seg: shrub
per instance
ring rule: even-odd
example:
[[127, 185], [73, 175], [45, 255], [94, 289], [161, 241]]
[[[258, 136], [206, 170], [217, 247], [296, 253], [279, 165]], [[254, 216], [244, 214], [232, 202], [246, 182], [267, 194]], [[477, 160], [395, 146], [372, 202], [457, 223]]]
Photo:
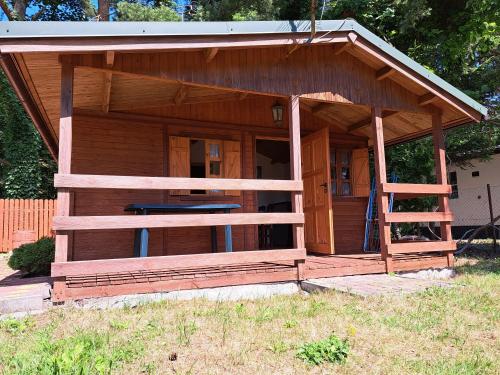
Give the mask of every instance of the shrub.
[[50, 275], [50, 266], [54, 259], [55, 249], [54, 238], [45, 237], [40, 239], [36, 243], [25, 244], [13, 250], [13, 252], [9, 259], [8, 264], [13, 270], [19, 270], [24, 273], [36, 275]]
[[312, 365], [319, 365], [325, 362], [338, 363], [344, 363], [349, 353], [349, 345], [347, 339], [341, 339], [333, 334], [326, 339], [314, 342], [303, 344], [298, 350], [297, 357]]

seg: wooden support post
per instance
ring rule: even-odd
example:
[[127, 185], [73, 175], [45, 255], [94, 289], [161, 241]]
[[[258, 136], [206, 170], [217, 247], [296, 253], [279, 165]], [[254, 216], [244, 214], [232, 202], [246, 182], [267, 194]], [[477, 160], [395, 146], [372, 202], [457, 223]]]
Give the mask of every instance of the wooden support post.
[[295, 260], [294, 264], [297, 269], [297, 280], [300, 281], [304, 280], [305, 278], [305, 259], [297, 259], [299, 260]]
[[[443, 131], [442, 126], [442, 117], [440, 111], [436, 109], [436, 110], [432, 115], [434, 154], [437, 184], [443, 185], [447, 185], [446, 160], [446, 156]], [[441, 239], [444, 241], [452, 241], [451, 223], [448, 221], [440, 222]], [[442, 212], [450, 212], [449, 201], [449, 197], [446, 195], [440, 195], [438, 199], [439, 203], [439, 210]], [[454, 263], [454, 258], [453, 251], [447, 251], [448, 266], [452, 267]]]
[[[63, 60], [61, 66], [61, 97], [59, 135], [58, 173], [71, 174], [72, 133], [73, 90], [74, 67]], [[70, 233], [63, 231], [57, 231], [55, 243], [55, 262], [67, 262], [70, 243], [71, 242]], [[71, 205], [71, 194], [69, 188], [59, 188], [57, 195], [57, 216], [69, 216]], [[59, 301], [64, 299], [64, 286], [65, 280], [59, 278], [54, 281], [54, 300]]]
[[387, 178], [383, 130], [382, 115], [382, 109], [379, 107], [372, 107], [372, 131], [375, 165], [375, 173], [377, 185], [377, 197], [378, 219], [380, 245], [382, 258], [386, 263], [386, 272], [393, 272], [392, 256], [388, 251], [389, 246], [391, 243], [391, 232], [390, 223], [386, 223], [385, 216], [389, 209], [388, 194], [383, 192], [383, 184], [387, 184]]
[[[290, 156], [291, 180], [302, 180], [301, 159], [300, 119], [299, 96], [291, 96], [289, 99], [289, 108], [288, 112], [289, 124], [290, 152]], [[294, 247], [305, 249], [304, 228], [304, 224], [295, 224], [293, 231]], [[303, 213], [303, 195], [301, 190], [300, 192], [291, 192], [292, 212], [297, 213]], [[304, 252], [304, 259], [306, 255]]]

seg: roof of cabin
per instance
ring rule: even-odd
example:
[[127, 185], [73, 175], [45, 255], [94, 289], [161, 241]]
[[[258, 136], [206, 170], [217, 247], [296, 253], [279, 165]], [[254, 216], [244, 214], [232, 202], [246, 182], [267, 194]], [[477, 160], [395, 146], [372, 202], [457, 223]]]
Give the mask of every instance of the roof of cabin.
[[[109, 37], [172, 36], [208, 36], [274, 34], [305, 33], [310, 32], [310, 21], [249, 21], [245, 22], [101, 22], [0, 22], [0, 39], [69, 38]], [[425, 78], [482, 115], [487, 117], [487, 108], [477, 102], [458, 89], [431, 72], [386, 42], [352, 19], [343, 20], [326, 20], [316, 22], [316, 32], [346, 32], [353, 31], [416, 73]]]

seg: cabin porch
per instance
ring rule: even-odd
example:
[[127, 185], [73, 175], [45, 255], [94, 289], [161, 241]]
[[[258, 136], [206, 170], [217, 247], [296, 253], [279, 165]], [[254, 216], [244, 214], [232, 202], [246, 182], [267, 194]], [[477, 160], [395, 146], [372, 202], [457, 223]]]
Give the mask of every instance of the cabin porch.
[[[103, 46], [86, 52], [83, 45], [69, 53], [67, 49], [40, 51], [40, 47], [3, 56], [2, 67], [39, 124], [40, 131], [51, 152], [58, 155], [58, 173], [53, 180], [58, 191], [58, 211], [53, 223], [56, 234], [56, 256], [52, 268], [55, 301], [82, 297], [276, 281], [452, 266], [454, 245], [449, 225], [453, 217], [449, 209], [443, 130], [479, 116], [410, 69], [354, 34], [325, 35], [319, 44], [290, 40], [283, 44], [232, 45], [216, 36], [214, 44], [184, 45], [171, 49], [168, 43], [158, 50], [137, 44], [125, 52], [120, 46]], [[435, 184], [388, 183], [384, 147], [432, 133], [437, 177]], [[366, 254], [362, 249], [364, 214], [370, 183], [368, 152], [373, 151], [380, 233], [380, 254]], [[131, 204], [239, 204], [231, 213], [134, 215], [123, 210]], [[399, 243], [391, 241], [391, 222], [441, 222], [442, 241]], [[262, 141], [284, 142], [287, 147], [288, 175], [259, 176], [256, 144]], [[389, 212], [388, 201], [391, 194], [401, 197], [438, 196], [438, 212]], [[259, 227], [288, 224], [290, 241], [282, 246], [259, 243]], [[134, 256], [134, 231], [150, 229], [147, 256]], [[232, 226], [232, 252], [226, 252], [223, 227]], [[283, 194], [279, 200], [261, 200], [260, 193]], [[213, 246], [209, 227], [216, 227], [217, 246]], [[269, 209], [281, 203], [289, 204], [286, 210]], [[281, 116], [274, 114], [281, 107]]]
[[[327, 256], [310, 255], [306, 257], [302, 275], [300, 275], [296, 264], [292, 261], [258, 262], [227, 265], [217, 265], [202, 267], [185, 267], [174, 269], [146, 269], [134, 271], [119, 271], [95, 274], [96, 273], [67, 276], [65, 280], [64, 299], [76, 299], [139, 293], [149, 293], [202, 288], [210, 288], [223, 286], [294, 281], [299, 281], [306, 279], [382, 273], [386, 273], [386, 265], [380, 254], [333, 255]], [[449, 265], [445, 254], [435, 253], [409, 255], [402, 254], [394, 257], [393, 263], [395, 272], [417, 271], [421, 269], [434, 268], [443, 268]]]

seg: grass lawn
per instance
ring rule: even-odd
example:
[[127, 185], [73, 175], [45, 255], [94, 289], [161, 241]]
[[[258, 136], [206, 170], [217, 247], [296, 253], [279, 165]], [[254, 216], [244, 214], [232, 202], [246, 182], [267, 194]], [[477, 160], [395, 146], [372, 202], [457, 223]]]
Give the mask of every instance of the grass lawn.
[[[431, 289], [423, 293], [407, 296], [362, 298], [334, 292], [306, 296], [298, 295], [244, 302], [210, 302], [205, 300], [169, 301], [127, 309], [103, 310], [54, 309], [43, 315], [17, 320], [10, 319], [0, 322], [0, 372], [7, 374], [80, 374], [117, 373], [121, 374], [156, 373], [197, 374], [411, 374], [500, 374], [500, 259], [469, 262], [462, 260], [455, 281], [458, 287], [446, 289]], [[296, 356], [299, 347], [305, 343], [328, 338], [332, 332], [349, 342], [349, 354], [344, 364], [309, 365]]]

